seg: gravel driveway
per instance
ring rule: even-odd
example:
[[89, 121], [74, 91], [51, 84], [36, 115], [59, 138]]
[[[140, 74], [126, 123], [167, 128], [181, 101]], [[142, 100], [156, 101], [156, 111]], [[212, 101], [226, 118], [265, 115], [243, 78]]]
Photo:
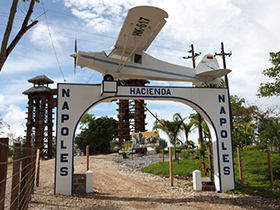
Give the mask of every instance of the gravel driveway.
[[[32, 196], [32, 200], [29, 205], [29, 209], [104, 209], [145, 209], [192, 210], [198, 210], [205, 209], [209, 210], [232, 209], [256, 209], [260, 210], [267, 209], [280, 209], [280, 199], [268, 199], [255, 196], [239, 195], [211, 192], [199, 192], [193, 191], [191, 186], [187, 186], [187, 180], [174, 179], [174, 186], [169, 186], [170, 180], [166, 178], [140, 172], [135, 168], [144, 166], [149, 161], [161, 160], [161, 156], [142, 157], [127, 160], [122, 163], [122, 158], [111, 155], [99, 155], [97, 156], [90, 156], [90, 170], [92, 170], [94, 176], [93, 193], [70, 196], [56, 195], [53, 194], [54, 184], [54, 159], [42, 162], [41, 161], [40, 181], [40, 187], [35, 188], [35, 192]], [[85, 173], [86, 161], [86, 157], [75, 157], [75, 173]]]

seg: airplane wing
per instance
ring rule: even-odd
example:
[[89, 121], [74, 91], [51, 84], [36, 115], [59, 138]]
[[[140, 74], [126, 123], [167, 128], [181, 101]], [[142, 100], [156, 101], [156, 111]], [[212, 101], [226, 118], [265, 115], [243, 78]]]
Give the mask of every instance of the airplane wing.
[[114, 46], [119, 49], [125, 49], [125, 51], [146, 51], [154, 39], [165, 24], [166, 22], [165, 18], [168, 18], [168, 14], [163, 10], [159, 8], [150, 6], [139, 6], [133, 8], [129, 10], [126, 18], [120, 32], [117, 40]]

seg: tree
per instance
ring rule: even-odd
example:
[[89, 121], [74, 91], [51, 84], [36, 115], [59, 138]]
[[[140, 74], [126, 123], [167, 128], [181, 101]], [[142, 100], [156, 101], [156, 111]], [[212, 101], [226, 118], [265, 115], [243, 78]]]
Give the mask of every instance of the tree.
[[254, 131], [255, 131], [256, 124], [255, 124], [251, 122], [241, 122], [237, 123], [234, 123], [233, 126], [232, 135], [233, 143], [233, 147], [235, 148], [239, 146], [241, 147], [249, 145], [252, 145], [255, 141], [255, 135]]
[[191, 131], [191, 128], [195, 125], [197, 125], [197, 121], [198, 123], [197, 119], [190, 119], [190, 121], [185, 123], [186, 122], [184, 122], [186, 118], [182, 118], [181, 114], [179, 113], [174, 114], [177, 115], [183, 122], [181, 126], [181, 130], [183, 130], [185, 134], [186, 141], [186, 145], [188, 148], [189, 140], [189, 135]]
[[[153, 128], [153, 130], [158, 129], [160, 129], [165, 132], [168, 136], [170, 140], [171, 144], [173, 144], [175, 147], [176, 140], [177, 142], [176, 138], [178, 134], [181, 129], [184, 119], [181, 118], [181, 114], [180, 116], [180, 118], [178, 113], [175, 113], [173, 116], [173, 121], [166, 120], [162, 119], [161, 121], [164, 125], [158, 123], [158, 121], [155, 121]], [[178, 161], [176, 154], [176, 149], [174, 146], [174, 151], [175, 157], [177, 160]], [[167, 127], [168, 129], [165, 128]]]
[[232, 119], [233, 123], [239, 123], [244, 122], [248, 123], [257, 120], [259, 112], [259, 110], [258, 106], [254, 105], [249, 105], [245, 103], [245, 99], [244, 98], [240, 98], [236, 95], [231, 95], [230, 98], [231, 107], [231, 111]]
[[1, 135], [6, 133], [3, 131], [2, 130], [2, 129], [7, 128], [9, 130], [10, 129], [10, 125], [5, 122], [4, 122], [3, 118], [0, 118], [0, 133]]
[[[10, 36], [12, 30], [16, 12], [17, 12], [17, 8], [18, 2], [20, 0], [13, 0], [7, 24], [4, 35], [2, 41], [1, 49], [0, 54], [0, 73], [5, 63], [5, 62], [12, 51], [23, 36], [28, 30], [38, 23], [38, 20], [32, 21], [31, 24], [28, 24], [32, 13], [33, 13], [33, 10], [35, 2], [39, 2], [39, 0], [30, 0], [29, 7], [29, 8], [25, 17], [22, 23], [21, 29], [19, 31], [10, 44], [8, 45], [9, 40]], [[25, 0], [21, 1], [25, 2]]]
[[[153, 130], [158, 129], [162, 130], [164, 132], [168, 135], [169, 138], [171, 143], [174, 144], [175, 144], [176, 140], [176, 137], [181, 129], [182, 124], [184, 120], [179, 118], [178, 113], [177, 113], [173, 115], [173, 121], [172, 121], [161, 119], [161, 122], [165, 125], [164, 126], [156, 121], [154, 123]], [[164, 127], [166, 126], [168, 128], [168, 130]], [[173, 135], [171, 133], [172, 131]]]
[[[203, 118], [201, 121], [201, 126], [203, 135], [201, 136], [203, 136], [203, 140], [207, 146], [211, 146], [211, 134], [207, 124]], [[192, 122], [193, 121], [195, 127], [198, 127], [198, 115], [197, 113], [193, 113], [189, 116], [189, 120], [190, 118]], [[205, 150], [205, 148], [202, 148], [202, 150]]]
[[117, 136], [117, 120], [111, 117], [112, 118], [106, 117], [108, 116], [97, 118], [97, 120], [94, 116], [94, 115], [87, 114], [82, 118], [81, 122], [82, 126], [81, 127], [81, 133], [77, 135], [75, 139], [75, 143], [76, 143], [78, 148], [85, 154], [86, 152], [86, 146], [89, 145], [89, 152], [91, 155], [94, 154], [108, 152], [110, 151], [110, 144]]
[[255, 141], [255, 133], [254, 133], [256, 125], [258, 121], [260, 112], [258, 106], [254, 105], [249, 105], [245, 103], [245, 99], [244, 98], [240, 98], [236, 95], [232, 95], [230, 96], [231, 108], [232, 122], [233, 124], [232, 133], [233, 147], [235, 148], [239, 146], [242, 147], [245, 145], [250, 145], [254, 143]]
[[264, 76], [267, 76], [275, 81], [272, 82], [262, 83], [260, 83], [260, 87], [259, 87], [257, 96], [262, 97], [279, 96], [280, 94], [280, 51], [275, 53], [274, 52], [270, 52], [270, 57], [269, 62], [270, 60], [273, 66], [273, 67], [263, 70], [262, 74], [264, 74]]
[[280, 118], [278, 117], [269, 116], [267, 117], [266, 117], [258, 124], [257, 129], [257, 133], [260, 144], [265, 145], [270, 144], [278, 147], [279, 153], [280, 155]]

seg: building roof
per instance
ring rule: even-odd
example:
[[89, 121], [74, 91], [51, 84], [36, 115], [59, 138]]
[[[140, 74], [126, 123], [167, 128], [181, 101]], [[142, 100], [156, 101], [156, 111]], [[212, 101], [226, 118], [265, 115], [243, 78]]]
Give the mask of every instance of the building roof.
[[23, 94], [27, 95], [31, 94], [40, 93], [47, 93], [45, 92], [49, 93], [53, 93], [52, 92], [51, 88], [44, 86], [36, 86], [38, 87], [34, 87], [30, 88], [22, 93]]
[[46, 76], [44, 75], [39, 75], [41, 76], [37, 76], [28, 80], [28, 82], [40, 85], [45, 84], [50, 84], [54, 83], [54, 81], [50, 79]]

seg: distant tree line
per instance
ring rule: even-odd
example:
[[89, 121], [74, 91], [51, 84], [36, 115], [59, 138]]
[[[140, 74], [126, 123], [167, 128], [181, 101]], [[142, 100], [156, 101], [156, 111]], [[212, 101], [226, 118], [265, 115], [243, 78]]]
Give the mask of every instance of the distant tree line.
[[[232, 139], [234, 148], [238, 147], [242, 147], [252, 145], [257, 145], [261, 148], [266, 148], [270, 146], [278, 147], [280, 155], [280, 125], [279, 108], [277, 107], [263, 109], [259, 106], [246, 104], [244, 98], [239, 98], [235, 95], [230, 97], [232, 118]], [[160, 129], [164, 131], [169, 137], [170, 142], [174, 144], [176, 141], [175, 137], [180, 132], [184, 132], [187, 140], [185, 144], [190, 146], [195, 143], [189, 139], [189, 135], [192, 130], [198, 127], [197, 113], [193, 113], [188, 117], [183, 118], [180, 113], [175, 113], [172, 120], [161, 119], [164, 125], [166, 125], [175, 135], [175, 136], [171, 135], [169, 131], [162, 125], [159, 122], [155, 121], [153, 129]], [[205, 121], [203, 119], [201, 124], [203, 132], [203, 139], [205, 147], [207, 146], [211, 146], [211, 135], [208, 127]]]

